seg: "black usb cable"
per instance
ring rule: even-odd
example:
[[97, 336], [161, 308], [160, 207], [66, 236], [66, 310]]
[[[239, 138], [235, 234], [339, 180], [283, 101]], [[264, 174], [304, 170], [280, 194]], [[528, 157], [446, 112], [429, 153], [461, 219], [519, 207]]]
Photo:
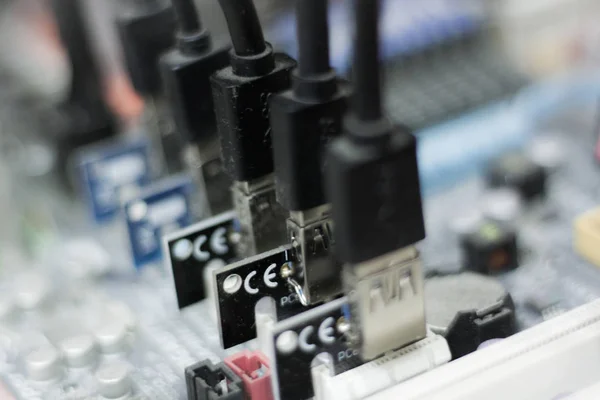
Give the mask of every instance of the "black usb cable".
[[175, 125], [176, 133], [183, 144], [182, 156], [187, 167], [195, 178], [198, 187], [211, 214], [218, 214], [231, 208], [230, 181], [222, 169], [210, 79], [211, 75], [229, 64], [229, 52], [231, 45], [226, 41], [214, 41], [209, 32], [203, 27], [201, 18], [193, 0], [171, 0], [176, 19], [175, 46], [161, 57], [159, 62], [166, 104]]
[[331, 252], [333, 244], [331, 214], [331, 207], [326, 199], [323, 172], [325, 165], [324, 155], [327, 144], [342, 133], [342, 120], [345, 113], [350, 92], [348, 83], [339, 80], [330, 64], [327, 0], [296, 0], [297, 32], [299, 47], [298, 67], [292, 74], [292, 88], [271, 98], [271, 117], [277, 198], [278, 202], [291, 213], [287, 223], [289, 240], [294, 247], [294, 276], [289, 278], [294, 288], [303, 287], [299, 297], [305, 304], [312, 304], [332, 298], [342, 291], [339, 265], [333, 262]]
[[395, 125], [382, 112], [381, 71], [379, 63], [379, 24], [380, 0], [355, 0], [356, 29], [353, 74], [354, 91], [352, 107], [344, 122], [344, 135], [333, 141], [329, 149], [327, 169], [327, 188], [332, 207], [336, 243], [335, 256], [343, 265], [343, 281], [350, 307], [350, 329], [347, 335], [350, 344], [359, 350], [362, 358], [368, 360], [421, 339], [426, 335], [423, 287], [423, 274], [419, 254], [415, 246], [425, 235], [417, 157], [417, 141], [407, 128]]
[[215, 73], [211, 79], [218, 130], [221, 142], [222, 157], [225, 170], [234, 183], [232, 188], [234, 203], [240, 221], [241, 240], [238, 246], [238, 255], [246, 256], [271, 250], [285, 241], [285, 213], [276, 201], [273, 176], [274, 169], [269, 112], [269, 99], [273, 94], [288, 89], [291, 83], [290, 73], [297, 63], [287, 55], [274, 52], [272, 46], [265, 41], [253, 0], [219, 0], [226, 19], [233, 46], [230, 56], [230, 66]]

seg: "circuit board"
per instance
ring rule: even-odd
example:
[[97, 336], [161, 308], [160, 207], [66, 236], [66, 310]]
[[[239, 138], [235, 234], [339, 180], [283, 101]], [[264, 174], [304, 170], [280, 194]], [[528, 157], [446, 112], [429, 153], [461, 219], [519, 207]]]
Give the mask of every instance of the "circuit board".
[[[37, 244], [28, 256], [14, 249], [3, 249], [0, 345], [0, 377], [17, 399], [104, 399], [117, 394], [137, 399], [184, 399], [186, 395], [184, 368], [199, 361], [210, 360], [215, 363], [254, 344], [222, 350], [217, 329], [215, 307], [208, 299], [179, 313], [171, 276], [159, 262], [135, 272], [126, 248], [127, 236], [122, 223], [117, 222], [95, 231], [83, 206], [69, 203], [56, 191], [46, 191], [49, 201], [43, 205], [33, 200], [22, 206], [35, 209], [42, 228], [33, 239]], [[427, 194], [425, 204], [428, 237], [420, 246], [426, 271], [456, 272], [463, 268], [457, 226], [465, 221], [475, 221], [489, 210], [492, 192], [485, 185], [481, 166], [503, 151], [518, 148], [532, 154], [543, 153], [554, 162], [545, 199], [522, 207], [516, 223], [521, 259], [517, 269], [496, 275], [515, 302], [518, 329], [524, 329], [552, 316], [600, 297], [600, 276], [596, 269], [574, 252], [572, 244], [573, 220], [582, 213], [595, 207], [598, 192], [596, 160], [592, 151], [598, 138], [594, 128], [596, 102], [584, 96], [583, 105], [571, 110], [561, 103], [551, 117], [539, 118], [514, 107], [504, 106], [498, 118], [508, 121], [520, 118], [526, 122], [518, 140], [515, 133], [507, 129], [490, 141], [499, 151], [481, 160], [461, 160], [467, 167], [452, 178], [459, 183], [449, 187], [437, 187], [435, 177], [446, 164], [421, 165]], [[450, 122], [422, 133], [422, 162], [434, 159], [436, 150], [428, 141], [436, 135], [447, 135], [444, 143], [458, 146], [465, 141], [465, 133], [455, 134]], [[18, 193], [31, 199], [36, 192], [17, 180], [12, 182]], [[470, 134], [479, 135], [486, 119], [474, 114]], [[18, 221], [23, 231], [33, 221]], [[432, 294], [443, 299], [445, 294], [440, 292]]]
[[[525, 206], [516, 224], [523, 252], [520, 267], [498, 276], [515, 300], [518, 320], [521, 329], [529, 327], [550, 316], [545, 311], [561, 312], [589, 302], [598, 296], [598, 271], [573, 250], [574, 236], [574, 222], [577, 217], [596, 207], [598, 163], [593, 150], [597, 143], [596, 99], [578, 91], [584, 99], [572, 100], [572, 109], [555, 109], [532, 124], [527, 135], [527, 140], [521, 150], [535, 157], [545, 158], [553, 165], [548, 181], [548, 196], [542, 200]], [[475, 220], [490, 211], [495, 200], [490, 195], [493, 191], [485, 185], [485, 169], [453, 188], [430, 196], [426, 203], [428, 227], [428, 237], [424, 244], [423, 252], [426, 268], [437, 270], [455, 270], [462, 267], [460, 251], [455, 239], [453, 247], [448, 242], [456, 225]], [[543, 310], [536, 306], [542, 303], [552, 306], [552, 310]]]
[[[556, 379], [546, 385], [521, 372], [535, 370], [544, 379], [554, 364], [580, 366], [562, 375], [580, 388], [595, 370], [594, 350], [570, 351], [586, 332], [595, 332], [600, 289], [600, 214], [597, 172], [600, 162], [600, 75], [584, 69], [592, 61], [583, 22], [549, 40], [540, 38], [542, 10], [508, 4], [490, 7], [476, 0], [380, 1], [298, 1], [295, 5], [277, 0], [221, 0], [197, 9], [196, 0], [149, 0], [118, 3], [112, 29], [123, 52], [97, 59], [101, 11], [70, 0], [53, 0], [31, 26], [52, 19], [56, 26], [52, 42], [70, 66], [36, 76], [21, 50], [0, 58], [0, 400], [388, 400], [433, 376], [422, 388], [438, 397], [501, 366], [510, 376], [463, 387], [471, 393], [502, 386], [515, 395], [527, 385], [528, 399], [558, 398], [575, 388]], [[10, 38], [33, 13], [15, 5], [2, 11]], [[38, 93], [37, 84], [59, 88], [58, 71], [71, 82], [62, 99]], [[31, 48], [29, 39], [2, 46], [0, 53]], [[564, 75], [540, 75], [565, 63]], [[585, 13], [583, 1], [563, 8]], [[512, 35], [531, 38], [527, 43], [511, 43]], [[583, 338], [589, 350], [598, 335]], [[124, 63], [110, 72], [113, 56]], [[527, 361], [550, 349], [536, 364]], [[228, 31], [231, 46], [218, 38]], [[490, 389], [498, 399], [504, 390]], [[553, 348], [559, 342], [572, 348]]]

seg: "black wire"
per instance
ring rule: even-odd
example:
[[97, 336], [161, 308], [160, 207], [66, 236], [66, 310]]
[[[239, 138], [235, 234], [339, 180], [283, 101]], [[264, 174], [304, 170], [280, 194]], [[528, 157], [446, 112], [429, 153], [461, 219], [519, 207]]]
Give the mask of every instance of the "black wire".
[[178, 24], [179, 31], [184, 34], [194, 34], [201, 31], [202, 27], [198, 11], [193, 0], [171, 0]]
[[298, 73], [302, 76], [309, 76], [322, 74], [330, 71], [329, 48], [329, 38], [327, 14], [327, 0], [296, 0], [297, 26], [297, 33], [299, 45]]
[[380, 119], [382, 115], [381, 80], [379, 62], [379, 17], [381, 0], [355, 0], [355, 18], [356, 22], [353, 76], [354, 89], [353, 102], [354, 112], [360, 120], [369, 121]]
[[90, 42], [89, 33], [86, 28], [81, 4], [81, 0], [52, 0], [51, 5], [59, 31], [60, 37], [71, 67], [71, 91], [70, 96], [72, 101], [91, 101], [92, 98], [97, 101], [102, 98], [102, 88], [101, 77], [96, 60], [93, 54]]
[[219, 0], [222, 9], [226, 19], [235, 53], [239, 56], [251, 56], [263, 53], [266, 49], [266, 45], [263, 33], [256, 9], [252, 0]]

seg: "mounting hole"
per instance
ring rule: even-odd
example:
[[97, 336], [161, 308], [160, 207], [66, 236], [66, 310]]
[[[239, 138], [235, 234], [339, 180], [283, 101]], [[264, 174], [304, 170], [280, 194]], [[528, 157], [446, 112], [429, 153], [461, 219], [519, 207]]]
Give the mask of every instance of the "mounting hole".
[[226, 293], [230, 294], [234, 294], [235, 293], [241, 288], [243, 281], [241, 277], [237, 274], [233, 274], [231, 275], [230, 275], [224, 280], [223, 285], [223, 289]]
[[297, 333], [293, 331], [285, 331], [277, 338], [276, 343], [277, 350], [284, 355], [288, 355], [294, 352], [298, 347], [299, 342]]
[[193, 244], [190, 240], [186, 239], [180, 239], [173, 245], [172, 251], [173, 257], [179, 261], [183, 261], [189, 259], [192, 255], [194, 249]]

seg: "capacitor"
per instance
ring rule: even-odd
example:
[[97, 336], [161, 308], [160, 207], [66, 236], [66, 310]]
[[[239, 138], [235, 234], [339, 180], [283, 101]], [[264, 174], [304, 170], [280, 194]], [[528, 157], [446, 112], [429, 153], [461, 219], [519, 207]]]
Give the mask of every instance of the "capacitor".
[[69, 366], [73, 368], [80, 368], [93, 364], [96, 358], [96, 352], [94, 340], [91, 335], [84, 334], [65, 339], [59, 344], [64, 358]]
[[43, 345], [27, 355], [25, 359], [25, 368], [30, 379], [37, 381], [50, 381], [59, 377], [61, 373], [61, 361], [59, 352], [52, 345]]
[[132, 384], [129, 365], [121, 361], [117, 361], [101, 366], [95, 374], [99, 389], [100, 394], [107, 399], [120, 399], [131, 393], [132, 389]]

